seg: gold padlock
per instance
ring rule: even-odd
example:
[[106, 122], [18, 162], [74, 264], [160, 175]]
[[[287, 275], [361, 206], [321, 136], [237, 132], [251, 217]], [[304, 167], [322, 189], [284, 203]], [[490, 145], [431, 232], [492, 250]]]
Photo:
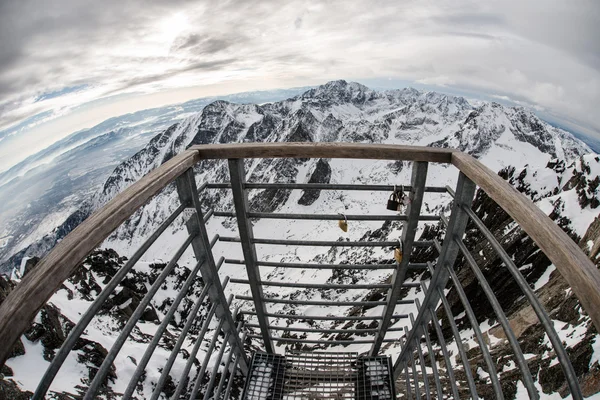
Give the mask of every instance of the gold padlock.
[[394, 249], [394, 257], [398, 264], [399, 262], [399, 265], [402, 261], [403, 255], [402, 243], [400, 240], [398, 241], [399, 245], [398, 247]]
[[342, 215], [344, 219], [338, 221], [338, 225], [342, 231], [347, 232], [348, 230], [348, 224], [346, 216], [344, 214], [340, 214], [341, 217]]

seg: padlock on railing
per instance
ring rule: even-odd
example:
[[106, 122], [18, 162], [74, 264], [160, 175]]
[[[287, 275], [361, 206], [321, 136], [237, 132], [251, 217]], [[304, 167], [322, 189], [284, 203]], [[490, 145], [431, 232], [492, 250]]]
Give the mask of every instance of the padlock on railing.
[[387, 202], [387, 209], [393, 211], [398, 211], [398, 210], [400, 206], [400, 202], [399, 200], [396, 192], [394, 192], [394, 193], [390, 195], [390, 197]]
[[398, 247], [394, 249], [394, 257], [398, 264], [399, 264], [402, 262], [403, 254], [403, 246], [401, 241], [399, 239], [398, 241], [399, 245]]
[[387, 209], [393, 211], [402, 211], [402, 206], [406, 206], [408, 197], [405, 193], [402, 185], [400, 189], [401, 190], [397, 190], [395, 185], [394, 190], [387, 202]]
[[345, 232], [347, 232], [348, 228], [348, 223], [345, 214], [338, 214], [344, 218], [342, 221], [341, 218], [338, 222], [338, 226]]

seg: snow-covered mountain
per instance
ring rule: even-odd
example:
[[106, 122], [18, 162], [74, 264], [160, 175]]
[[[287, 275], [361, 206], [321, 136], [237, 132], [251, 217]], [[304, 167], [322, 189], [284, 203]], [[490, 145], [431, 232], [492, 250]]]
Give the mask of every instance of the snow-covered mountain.
[[[598, 215], [600, 159], [583, 143], [566, 132], [548, 125], [526, 109], [485, 102], [476, 107], [463, 98], [412, 89], [375, 91], [357, 83], [333, 81], [283, 101], [260, 105], [216, 101], [157, 135], [141, 150], [116, 168], [99, 191], [92, 196], [63, 224], [11, 259], [4, 268], [18, 266], [22, 257], [41, 256], [87, 216], [144, 175], [193, 144], [245, 142], [343, 142], [386, 143], [457, 148], [475, 156], [530, 197], [594, 257], [598, 254], [598, 228], [594, 218]], [[249, 181], [274, 182], [306, 182], [407, 184], [410, 180], [411, 163], [399, 162], [326, 159], [311, 160], [265, 159], [245, 162]], [[384, 209], [388, 194], [379, 192], [256, 190], [250, 193], [251, 209], [260, 211], [361, 214]], [[394, 222], [352, 222], [346, 234], [329, 221], [295, 221], [259, 220], [254, 223], [255, 237], [333, 240], [397, 240], [402, 226]], [[482, 193], [478, 193], [475, 204], [481, 216], [520, 261], [527, 279], [539, 290], [546, 290], [558, 280], [549, 262], [513, 223]], [[103, 246], [112, 249], [110, 259], [129, 255], [179, 204], [175, 188], [172, 184], [139, 210], [107, 239]], [[343, 263], [392, 263], [391, 249], [290, 248], [259, 246], [259, 258], [269, 261]], [[263, 277], [272, 280], [348, 283], [382, 283], [390, 274], [380, 271], [283, 270], [275, 268], [263, 268]], [[143, 278], [151, 265], [166, 261], [187, 236], [182, 220], [177, 220], [173, 227], [143, 258], [139, 272]], [[381, 298], [383, 294], [378, 290], [324, 291], [280, 288], [277, 292], [267, 292], [268, 296], [320, 299], [356, 300]], [[567, 320], [554, 314], [566, 342], [576, 347], [584, 340], [599, 342], [586, 317], [578, 311]], [[197, 183], [229, 181], [226, 161], [201, 161], [195, 168]], [[131, 368], [127, 356], [134, 357], [140, 337], [133, 337], [115, 363], [114, 391], [118, 393], [123, 384], [119, 377]], [[430, 164], [427, 185], [455, 185], [458, 171], [451, 166]], [[230, 210], [232, 201], [229, 190], [203, 191], [202, 200], [205, 209]], [[447, 212], [450, 199], [447, 195], [427, 193], [423, 206], [427, 213]], [[235, 220], [214, 218], [208, 221], [209, 234], [237, 236]], [[579, 372], [600, 377], [598, 362], [600, 351], [596, 346], [586, 353], [587, 366]], [[43, 346], [28, 338], [23, 338], [26, 354], [10, 360], [6, 365], [26, 365], [27, 352], [43, 352]], [[90, 340], [102, 335], [104, 347], [116, 334], [111, 328], [98, 323], [88, 332]], [[214, 255], [242, 258], [239, 244], [217, 243]], [[319, 306], [294, 311], [292, 305], [272, 305], [271, 311], [292, 311], [315, 315], [333, 312]], [[442, 237], [441, 226], [421, 224], [418, 234], [425, 238]], [[147, 379], [136, 394], [141, 398], [147, 394], [157, 373], [149, 369]], [[234, 265], [223, 265], [221, 273], [234, 277], [245, 277], [245, 271]], [[516, 316], [523, 299], [506, 295], [507, 306]], [[483, 257], [484, 270], [493, 278], [497, 260]], [[482, 325], [492, 329], [496, 324], [489, 311], [482, 310]], [[24, 389], [33, 390], [21, 377], [25, 370], [14, 368], [15, 381]], [[338, 311], [376, 315], [381, 313], [381, 306], [368, 309]], [[502, 280], [494, 289], [514, 295], [514, 288]], [[540, 372], [539, 384], [544, 393], [558, 392], [560, 385], [549, 389]], [[428, 260], [435, 256], [429, 249], [414, 254], [420, 260]], [[228, 291], [239, 295], [248, 292], [244, 286], [229, 285]], [[62, 310], [66, 303], [59, 293], [50, 301]], [[411, 298], [423, 298], [419, 288], [412, 288], [405, 294]], [[183, 269], [194, 264], [189, 253], [179, 262]], [[369, 346], [354, 344], [343, 350], [364, 352]], [[85, 385], [85, 369], [80, 366], [81, 372], [72, 379]], [[399, 352], [398, 344], [388, 344], [385, 351], [393, 355]], [[398, 306], [397, 312], [414, 312], [413, 306]], [[463, 323], [467, 340], [473, 341], [472, 332]], [[158, 318], [162, 316], [160, 304], [154, 304]], [[400, 337], [402, 332], [389, 332], [388, 338]], [[463, 271], [464, 283], [472, 284], [468, 275]], [[321, 339], [320, 334], [307, 333], [308, 337]], [[551, 354], [539, 362], [552, 362]], [[145, 321], [142, 330], [151, 331]], [[476, 295], [476, 288], [471, 287], [469, 293]], [[474, 243], [482, 238], [472, 236]], [[556, 289], [552, 298], [558, 300]]]
[[151, 139], [169, 127], [202, 110], [204, 106], [218, 99], [242, 103], [260, 103], [278, 101], [305, 92], [307, 87], [264, 91], [247, 92], [216, 97], [199, 98], [184, 103], [144, 110], [111, 118], [91, 128], [76, 132], [12, 167], [8, 170], [0, 172], [0, 254], [0, 264], [13, 254], [36, 242], [57, 226], [66, 222], [69, 216], [80, 208], [82, 201], [94, 195], [101, 187], [114, 168], [148, 144]]

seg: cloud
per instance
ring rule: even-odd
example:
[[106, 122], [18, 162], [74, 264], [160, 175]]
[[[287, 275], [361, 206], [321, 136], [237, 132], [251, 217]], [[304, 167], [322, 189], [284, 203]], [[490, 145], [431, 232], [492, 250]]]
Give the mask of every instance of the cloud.
[[359, 80], [387, 77], [486, 95], [505, 96], [577, 122], [600, 133], [600, 116], [596, 109], [600, 101], [600, 3], [594, 0], [584, 0], [575, 6], [565, 1], [530, 1], [513, 0], [484, 2], [468, 0], [432, 3], [384, 0], [375, 3], [333, 0], [328, 2], [278, 1], [238, 2], [231, 1], [141, 0], [47, 0], [0, 1], [0, 131], [46, 111], [53, 116], [66, 115], [86, 103], [114, 95], [171, 93], [193, 87], [236, 87], [253, 82], [255, 87], [300, 86], [338, 78]]

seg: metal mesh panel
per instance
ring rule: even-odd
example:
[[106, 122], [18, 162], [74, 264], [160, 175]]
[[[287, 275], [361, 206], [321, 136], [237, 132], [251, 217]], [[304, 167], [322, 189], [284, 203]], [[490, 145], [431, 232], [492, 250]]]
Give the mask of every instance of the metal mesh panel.
[[362, 357], [358, 359], [357, 364], [356, 400], [391, 400], [395, 397], [394, 392], [394, 388], [391, 377], [391, 362], [388, 356], [379, 356], [375, 357]]
[[263, 353], [255, 353], [252, 360], [243, 398], [245, 400], [282, 400], [285, 366], [285, 357], [278, 355]]
[[308, 353], [294, 352], [288, 352], [285, 357], [263, 353], [256, 353], [253, 358], [243, 400], [271, 400], [280, 399], [285, 400], [346, 399], [369, 400], [391, 400], [395, 397], [391, 376], [391, 363], [389, 358], [385, 356], [369, 357], [358, 357], [358, 353], [312, 352]]
[[287, 367], [285, 379], [284, 400], [307, 399], [355, 399], [356, 363], [357, 353], [312, 352], [308, 353], [301, 353], [291, 352], [286, 354]]

